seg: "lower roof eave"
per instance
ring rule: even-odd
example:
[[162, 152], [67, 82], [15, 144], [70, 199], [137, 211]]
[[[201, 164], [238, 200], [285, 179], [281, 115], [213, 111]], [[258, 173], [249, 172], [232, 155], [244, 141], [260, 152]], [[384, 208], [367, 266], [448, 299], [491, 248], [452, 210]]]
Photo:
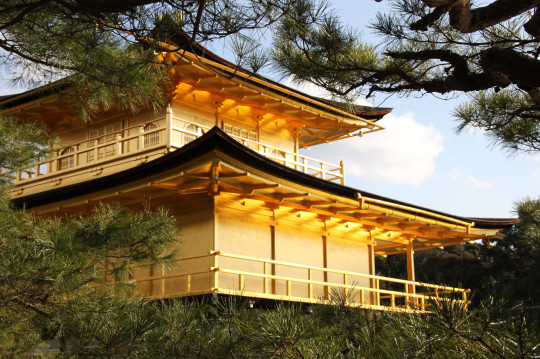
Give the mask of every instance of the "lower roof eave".
[[411, 216], [418, 216], [443, 222], [462, 224], [478, 230], [502, 230], [516, 224], [520, 220], [509, 218], [502, 219], [494, 218], [483, 218], [461, 217], [425, 208], [366, 192], [325, 180], [300, 172], [269, 159], [250, 149], [233, 139], [218, 127], [214, 127], [204, 135], [179, 149], [147, 163], [110, 175], [67, 186], [12, 199], [13, 204], [20, 207], [33, 208], [49, 205], [64, 200], [89, 194], [123, 185], [127, 183], [144, 179], [159, 173], [174, 169], [207, 154], [218, 151], [258, 171], [307, 188], [358, 202], [360, 206], [366, 204], [371, 207], [398, 211]]

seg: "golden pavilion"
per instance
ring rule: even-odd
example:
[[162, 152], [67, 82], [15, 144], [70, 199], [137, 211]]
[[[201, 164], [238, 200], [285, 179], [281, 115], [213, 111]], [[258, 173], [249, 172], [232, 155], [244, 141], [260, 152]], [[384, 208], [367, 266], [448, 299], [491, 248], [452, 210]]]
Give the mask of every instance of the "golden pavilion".
[[[141, 295], [151, 300], [216, 293], [260, 299], [312, 303], [329, 302], [333, 295], [342, 294], [350, 305], [371, 309], [403, 311], [428, 311], [432, 302], [452, 299], [468, 305], [468, 290], [425, 283], [415, 282], [414, 253], [422, 250], [453, 245], [497, 235], [516, 221], [458, 217], [347, 187], [343, 162], [328, 163], [300, 154], [299, 149], [355, 136], [359, 137], [384, 128], [377, 123], [390, 109], [358, 106], [351, 110], [334, 103], [305, 94], [244, 70], [199, 47], [197, 51], [171, 54], [175, 64], [172, 75], [176, 83], [167, 106], [158, 113], [151, 109], [134, 114], [118, 110], [102, 111], [91, 124], [78, 121], [57, 91], [46, 87], [0, 98], [1, 111], [24, 121], [37, 121], [60, 138], [53, 157], [13, 176], [14, 188], [11, 194], [13, 203], [39, 214], [54, 215], [85, 212], [100, 202], [117, 202], [135, 209], [145, 201], [168, 208], [178, 223], [178, 266], [172, 269], [140, 263], [132, 267], [131, 278]], [[376, 276], [375, 257], [407, 253], [408, 280]]]

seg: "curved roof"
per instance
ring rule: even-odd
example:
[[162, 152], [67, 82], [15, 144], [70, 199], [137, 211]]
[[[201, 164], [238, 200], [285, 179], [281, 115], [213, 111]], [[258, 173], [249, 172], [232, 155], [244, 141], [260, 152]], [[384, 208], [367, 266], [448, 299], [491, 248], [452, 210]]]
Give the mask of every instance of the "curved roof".
[[[339, 110], [344, 111], [356, 116], [375, 122], [379, 120], [385, 115], [391, 112], [393, 108], [386, 108], [371, 106], [366, 106], [351, 104], [325, 99], [307, 94], [288, 86], [282, 84], [248, 70], [228, 61], [197, 43], [191, 42], [189, 35], [178, 31], [175, 36], [170, 39], [178, 48], [187, 50], [199, 57], [210, 60], [216, 63], [223, 65], [233, 71], [226, 72], [228, 76], [235, 77], [239, 77], [240, 72], [248, 76], [243, 79], [249, 81], [249, 78], [260, 79], [279, 88], [285, 90], [290, 94], [296, 94], [302, 97], [307, 97], [314, 101], [319, 102]], [[214, 68], [215, 71], [221, 72], [224, 70], [219, 68]], [[324, 110], [328, 110], [328, 108], [323, 108], [319, 106], [314, 106]]]
[[68, 88], [68, 83], [64, 80], [60, 80], [50, 84], [33, 89], [18, 93], [0, 96], [0, 110], [2, 110], [21, 105], [23, 105], [29, 102], [43, 98], [50, 95], [53, 95], [64, 89]]
[[361, 199], [374, 202], [380, 207], [391, 209], [397, 209], [401, 212], [448, 222], [464, 222], [469, 223], [477, 229], [504, 229], [520, 221], [514, 218], [482, 218], [462, 217], [433, 210], [378, 195], [318, 178], [298, 171], [269, 159], [236, 141], [219, 128], [215, 127], [201, 137], [174, 151], [149, 162], [121, 172], [75, 184], [13, 199], [13, 204], [20, 207], [31, 208], [41, 206], [103, 190], [145, 178], [151, 175], [172, 169], [216, 150], [260, 171], [293, 183], [337, 196], [357, 201]]
[[[302, 98], [307, 98], [313, 102], [310, 105], [321, 110], [338, 113], [344, 111], [352, 115], [374, 122], [378, 121], [385, 115], [391, 112], [393, 108], [387, 108], [364, 106], [345, 103], [321, 98], [307, 94], [240, 67], [215, 54], [197, 43], [189, 45], [187, 35], [183, 42], [180, 40], [180, 36], [174, 40], [180, 42], [179, 49], [186, 49], [201, 59], [207, 59], [213, 62], [224, 66], [224, 68], [219, 68], [212, 65], [212, 63], [205, 63], [215, 71], [229, 77], [239, 78], [243, 73], [242, 79], [256, 86], [262, 85], [255, 80], [260, 80], [273, 86], [266, 87], [265, 90], [290, 97], [290, 98], [299, 102], [307, 102]], [[69, 87], [68, 82], [63, 79], [50, 84], [40, 87], [19, 93], [0, 96], [0, 108], [6, 109], [18, 106], [56, 93]]]

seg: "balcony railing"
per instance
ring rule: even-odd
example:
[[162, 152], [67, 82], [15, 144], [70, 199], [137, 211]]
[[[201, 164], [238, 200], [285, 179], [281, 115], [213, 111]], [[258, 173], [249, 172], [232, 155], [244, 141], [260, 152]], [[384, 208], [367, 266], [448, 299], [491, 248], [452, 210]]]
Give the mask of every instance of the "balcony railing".
[[75, 171], [97, 166], [125, 156], [140, 154], [157, 148], [165, 146], [164, 138], [167, 129], [156, 125], [154, 129], [149, 129], [149, 125], [156, 124], [160, 121], [159, 119], [141, 125], [129, 127], [87, 140], [71, 144], [61, 147], [55, 149], [55, 154], [49, 159], [45, 161], [39, 161], [31, 168], [24, 170], [20, 170], [15, 173], [10, 174], [16, 183], [25, 181], [34, 180], [46, 176], [66, 174]]
[[[17, 183], [32, 181], [48, 176], [61, 175], [87, 168], [99, 166], [121, 158], [138, 155], [161, 148], [171, 151], [181, 147], [199, 137], [211, 128], [173, 118], [161, 118], [146, 123], [112, 132], [105, 135], [72, 144], [55, 149], [55, 156], [45, 161], [39, 161], [31, 168], [8, 174]], [[344, 183], [344, 170], [342, 162], [337, 165], [318, 160], [259, 142], [232, 135], [230, 136], [246, 146], [277, 162], [300, 171], [325, 180]], [[183, 123], [186, 128], [179, 127], [174, 123]]]
[[319, 178], [330, 181], [334, 181], [341, 184], [344, 184], [344, 170], [343, 161], [340, 161], [340, 165], [333, 164], [281, 149], [261, 143], [232, 135], [231, 136], [246, 146], [271, 159], [286, 166]]
[[[179, 263], [182, 272], [160, 272], [156, 275], [142, 276], [134, 276], [132, 282], [139, 287], [140, 294], [150, 299], [157, 299], [211, 293], [219, 293], [267, 299], [292, 301], [310, 303], [327, 303], [337, 300], [344, 300], [347, 305], [380, 310], [429, 312], [431, 306], [451, 302], [466, 310], [469, 304], [469, 290], [353, 272], [258, 258], [215, 251], [208, 254], [181, 259]], [[237, 268], [250, 268], [250, 270], [241, 270]], [[192, 268], [184, 272], [184, 268]]]

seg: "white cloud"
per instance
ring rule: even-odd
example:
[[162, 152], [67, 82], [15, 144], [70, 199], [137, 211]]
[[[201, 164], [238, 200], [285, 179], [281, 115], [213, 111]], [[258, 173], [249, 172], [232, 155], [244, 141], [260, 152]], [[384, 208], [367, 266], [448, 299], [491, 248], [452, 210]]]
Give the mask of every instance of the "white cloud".
[[[397, 117], [389, 113], [379, 124], [386, 126], [385, 130], [369, 134], [361, 138], [356, 137], [335, 142], [332, 147], [322, 146], [313, 150], [308, 156], [325, 159], [331, 162], [336, 162], [335, 156], [340, 154], [344, 158], [346, 175], [366, 179], [390, 183], [420, 185], [429, 178], [435, 175], [435, 161], [439, 154], [444, 150], [442, 134], [432, 126], [425, 126], [415, 121], [413, 113]], [[330, 158], [330, 153], [335, 158]]]
[[483, 189], [491, 188], [492, 184], [489, 182], [480, 180], [476, 178], [469, 176], [465, 179], [465, 185], [468, 187]]
[[[317, 146], [308, 156], [326, 160], [332, 163], [336, 163], [336, 155], [344, 157], [346, 175], [360, 178], [399, 184], [400, 183], [419, 185], [429, 178], [435, 175], [435, 160], [444, 149], [442, 144], [443, 136], [435, 127], [423, 125], [415, 121], [414, 114], [407, 114], [397, 117], [390, 113], [377, 123], [387, 128], [385, 130], [369, 134], [361, 138], [356, 137], [331, 143], [332, 147], [324, 146]], [[284, 84], [310, 95], [327, 99], [331, 99], [332, 95], [327, 91], [313, 84], [307, 83], [298, 85], [289, 77]], [[360, 105], [374, 106], [363, 98], [359, 98], [354, 102]]]

